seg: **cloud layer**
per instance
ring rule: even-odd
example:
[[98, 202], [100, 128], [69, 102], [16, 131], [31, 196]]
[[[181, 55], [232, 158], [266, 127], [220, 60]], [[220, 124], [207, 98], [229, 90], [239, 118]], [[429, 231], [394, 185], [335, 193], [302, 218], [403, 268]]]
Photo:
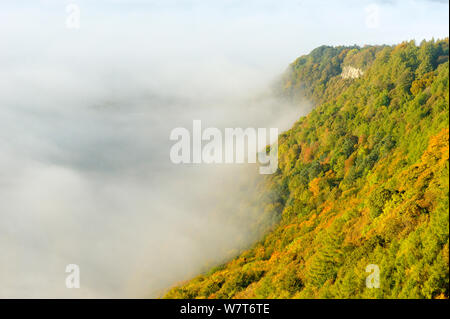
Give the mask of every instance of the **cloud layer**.
[[[203, 2], [111, 1], [76, 1], [80, 8], [81, 28], [73, 31], [65, 28], [66, 8], [58, 1], [23, 1], [0, 5], [0, 29], [3, 47], [0, 51], [0, 249], [0, 297], [156, 297], [164, 289], [231, 255], [254, 238], [247, 236], [254, 220], [252, 213], [236, 215], [242, 200], [255, 195], [248, 179], [258, 178], [256, 169], [240, 166], [175, 166], [169, 160], [170, 130], [180, 126], [190, 128], [193, 119], [201, 119], [204, 125], [218, 127], [276, 127], [286, 129], [311, 107], [307, 103], [287, 104], [276, 100], [270, 93], [269, 87], [291, 60], [320, 44], [391, 43], [415, 37], [442, 37], [448, 30], [448, 15], [441, 8], [449, 5], [416, 1], [409, 8], [396, 2], [380, 2], [381, 14], [379, 29], [365, 29], [365, 4], [351, 2], [348, 7], [335, 7], [334, 2], [276, 1], [253, 2], [223, 1], [214, 5]], [[72, 263], [81, 267], [81, 289], [65, 289], [65, 266]]]

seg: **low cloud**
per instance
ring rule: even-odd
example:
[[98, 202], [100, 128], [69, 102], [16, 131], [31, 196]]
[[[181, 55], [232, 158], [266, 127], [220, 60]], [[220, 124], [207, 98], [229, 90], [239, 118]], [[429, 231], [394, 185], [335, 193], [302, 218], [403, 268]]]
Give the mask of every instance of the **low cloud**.
[[[269, 90], [289, 61], [322, 43], [347, 43], [342, 40], [348, 26], [344, 24], [337, 31], [331, 24], [327, 31], [308, 3], [275, 5], [269, 1], [260, 6], [258, 1], [245, 6], [237, 2], [215, 6], [159, 5], [140, 1], [132, 3], [134, 10], [120, 11], [126, 7], [122, 1], [103, 1], [96, 5], [79, 0], [81, 25], [79, 30], [65, 29], [65, 11], [59, 1], [41, 1], [38, 5], [4, 4], [0, 14], [0, 33], [4, 47], [0, 52], [0, 249], [0, 297], [156, 297], [175, 282], [186, 279], [231, 256], [254, 240], [255, 207], [242, 208], [243, 203], [257, 203], [255, 183], [260, 177], [255, 166], [237, 165], [175, 165], [170, 162], [170, 131], [176, 127], [191, 128], [193, 119], [200, 119], [206, 127], [278, 127], [280, 131], [288, 128], [312, 106], [305, 102], [291, 104], [277, 100]], [[81, 289], [65, 288], [66, 264], [79, 264], [81, 273]], [[352, 43], [367, 41], [365, 33], [344, 38]], [[390, 35], [401, 40], [408, 39], [409, 33]], [[365, 11], [359, 6], [342, 15]], [[355, 23], [365, 23], [362, 15]]]
[[[179, 125], [191, 129], [193, 119], [201, 119], [206, 125], [217, 127], [276, 127], [287, 129], [307, 107], [279, 102], [270, 93], [271, 77], [263, 71], [248, 67], [221, 55], [198, 59], [180, 54], [173, 61], [163, 60], [148, 48], [143, 48], [149, 55], [140, 52], [139, 42], [129, 43], [131, 49], [109, 55], [116, 48], [115, 43], [106, 42], [94, 52], [84, 53], [92, 38], [88, 36], [75, 42], [60, 37], [48, 52], [29, 45], [29, 59], [8, 60], [8, 52], [3, 54], [3, 71], [1, 79], [0, 140], [0, 203], [1, 297], [157, 297], [167, 287], [231, 256], [255, 238], [250, 235], [254, 216], [250, 213], [237, 215], [241, 198], [253, 195], [244, 177], [259, 178], [256, 167], [238, 166], [178, 166], [170, 163], [169, 152], [173, 142], [169, 140], [170, 131]], [[79, 264], [81, 273], [81, 289], [65, 288], [66, 264]]]

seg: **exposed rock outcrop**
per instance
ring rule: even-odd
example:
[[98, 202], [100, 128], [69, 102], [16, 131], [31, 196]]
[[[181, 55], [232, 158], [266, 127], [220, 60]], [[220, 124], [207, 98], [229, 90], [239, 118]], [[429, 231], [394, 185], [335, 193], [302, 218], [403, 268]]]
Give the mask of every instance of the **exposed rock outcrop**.
[[350, 66], [344, 66], [342, 71], [341, 76], [342, 78], [347, 79], [349, 78], [354, 79], [358, 78], [364, 74], [364, 73], [361, 69]]

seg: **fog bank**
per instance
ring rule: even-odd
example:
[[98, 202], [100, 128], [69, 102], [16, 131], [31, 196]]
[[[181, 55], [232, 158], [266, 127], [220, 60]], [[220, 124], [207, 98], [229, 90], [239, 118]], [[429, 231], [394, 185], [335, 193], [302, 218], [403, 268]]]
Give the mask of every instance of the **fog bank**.
[[[363, 44], [369, 32], [374, 40], [385, 38], [384, 26], [356, 34], [354, 25], [326, 26], [315, 15], [336, 12], [332, 6], [320, 5], [323, 10], [308, 2], [249, 2], [245, 6], [230, 0], [211, 6], [197, 1], [176, 2], [140, 1], [79, 1], [81, 26], [78, 30], [66, 29], [65, 3], [50, 1], [23, 1], [0, 5], [0, 36], [2, 40], [0, 60], [0, 297], [57, 297], [62, 298], [93, 297], [157, 297], [166, 288], [232, 256], [255, 239], [252, 235], [256, 210], [242, 208], [242, 202], [256, 198], [254, 184], [260, 178], [254, 165], [175, 165], [170, 162], [170, 131], [177, 126], [191, 129], [193, 119], [200, 119], [205, 127], [277, 127], [281, 131], [287, 129], [312, 106], [304, 101], [291, 104], [277, 100], [269, 89], [293, 58], [323, 43]], [[81, 271], [81, 288], [66, 289], [66, 264], [78, 264]], [[364, 7], [352, 2], [335, 23], [348, 16], [355, 17], [354, 24], [364, 26]], [[414, 29], [401, 33], [390, 32], [388, 42], [408, 39]], [[396, 18], [399, 11], [398, 4], [380, 2], [380, 6], [393, 6], [390, 16]], [[433, 12], [441, 12], [439, 3], [431, 3]], [[426, 2], [416, 2], [418, 13]], [[442, 26], [435, 21], [437, 31]]]

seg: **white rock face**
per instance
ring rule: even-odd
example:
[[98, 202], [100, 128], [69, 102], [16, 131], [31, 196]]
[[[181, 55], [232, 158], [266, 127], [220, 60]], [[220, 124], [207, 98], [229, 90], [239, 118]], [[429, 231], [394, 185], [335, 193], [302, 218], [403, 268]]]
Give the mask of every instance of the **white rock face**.
[[350, 66], [344, 66], [342, 71], [341, 76], [342, 78], [347, 79], [349, 78], [354, 79], [358, 78], [364, 74], [364, 73], [361, 69]]

